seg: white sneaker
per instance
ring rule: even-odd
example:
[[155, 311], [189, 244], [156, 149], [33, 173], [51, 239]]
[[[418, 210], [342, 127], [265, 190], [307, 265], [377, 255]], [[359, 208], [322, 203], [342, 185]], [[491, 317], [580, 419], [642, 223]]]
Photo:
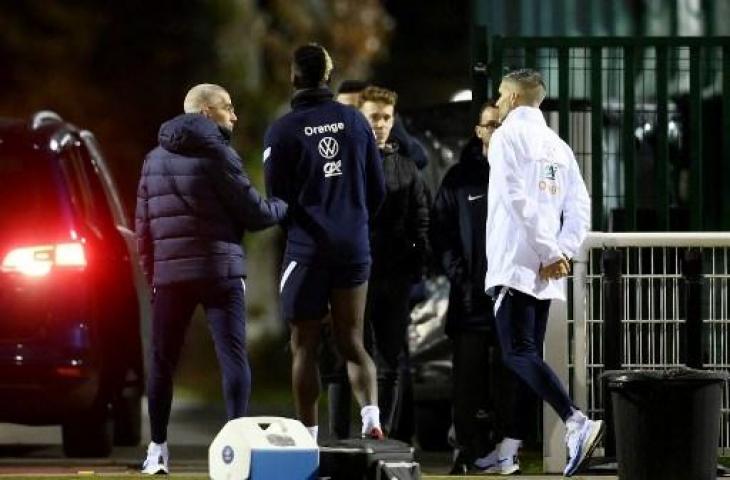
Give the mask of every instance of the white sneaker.
[[165, 474], [169, 473], [168, 463], [169, 461], [169, 455], [167, 443], [158, 444], [150, 441], [147, 451], [147, 456], [142, 465], [141, 473], [146, 475]]
[[[505, 475], [509, 475], [519, 473], [520, 469], [517, 453], [519, 448], [519, 443], [513, 443], [516, 441], [503, 440], [496, 448], [484, 457], [479, 458], [475, 462], [475, 466], [483, 473], [487, 473]], [[510, 449], [510, 443], [512, 446]]]
[[569, 477], [578, 471], [591, 455], [601, 439], [604, 432], [604, 422], [600, 420], [594, 421], [587, 418], [580, 423], [567, 422], [568, 430], [565, 437], [568, 450], [569, 459], [564, 471], [564, 476]]
[[513, 456], [501, 458], [498, 458], [496, 464], [488, 468], [484, 469], [482, 473], [493, 474], [506, 475], [510, 475], [520, 473], [520, 468], [517, 455], [513, 455]]

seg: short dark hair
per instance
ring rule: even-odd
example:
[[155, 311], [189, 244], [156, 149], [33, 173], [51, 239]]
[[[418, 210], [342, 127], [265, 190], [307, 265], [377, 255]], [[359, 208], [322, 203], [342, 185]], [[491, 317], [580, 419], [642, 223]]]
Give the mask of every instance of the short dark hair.
[[344, 80], [340, 85], [337, 91], [338, 94], [361, 93], [364, 89], [368, 87], [369, 83], [365, 81], [359, 80]]
[[507, 73], [504, 77], [505, 80], [511, 80], [522, 85], [532, 88], [539, 86], [546, 90], [546, 86], [541, 74], [537, 70], [526, 68], [520, 69]]
[[312, 43], [298, 47], [294, 52], [292, 61], [293, 81], [294, 87], [298, 89], [315, 88], [323, 84], [327, 84], [331, 77], [331, 73], [333, 66], [332, 61], [327, 51], [321, 46], [315, 43]]
[[496, 101], [490, 98], [485, 101], [481, 106], [479, 110], [479, 115], [480, 117], [487, 108], [491, 108], [498, 109], [497, 104], [496, 106]]
[[529, 101], [534, 103], [539, 104], [544, 100], [547, 90], [542, 75], [536, 70], [526, 68], [510, 72], [503, 76], [503, 80], [513, 82], [518, 85], [525, 94]]

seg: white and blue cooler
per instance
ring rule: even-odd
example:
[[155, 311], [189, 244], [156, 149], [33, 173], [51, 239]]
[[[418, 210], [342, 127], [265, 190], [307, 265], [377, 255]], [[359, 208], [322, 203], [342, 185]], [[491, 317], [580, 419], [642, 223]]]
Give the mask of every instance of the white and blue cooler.
[[245, 417], [229, 421], [220, 431], [209, 447], [209, 475], [212, 480], [316, 480], [319, 466], [319, 452], [317, 444], [300, 421], [281, 417]]

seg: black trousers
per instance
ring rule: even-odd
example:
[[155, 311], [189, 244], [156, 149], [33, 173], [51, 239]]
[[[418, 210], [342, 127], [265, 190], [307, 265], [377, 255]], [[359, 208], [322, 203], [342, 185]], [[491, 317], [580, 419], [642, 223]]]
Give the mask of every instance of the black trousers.
[[[532, 392], [551, 406], [561, 419], [565, 420], [572, 414], [573, 404], [565, 388], [553, 371], [543, 360], [543, 347], [550, 306], [550, 300], [539, 300], [522, 292], [503, 288], [497, 301], [495, 320], [504, 364], [516, 374]], [[512, 416], [513, 422], [521, 430], [528, 428], [520, 423], [525, 416], [519, 411], [515, 411]], [[525, 395], [519, 395], [516, 401], [521, 402]], [[527, 387], [519, 389], [526, 391]]]
[[397, 400], [403, 384], [402, 363], [407, 357], [407, 347], [406, 338], [410, 317], [409, 299], [412, 281], [410, 276], [392, 273], [387, 276], [371, 278], [365, 317], [372, 331], [372, 338], [378, 375], [378, 404], [380, 409], [381, 421], [386, 432], [391, 432], [397, 405]]
[[504, 364], [499, 342], [495, 332], [489, 331], [463, 330], [452, 334], [453, 352], [453, 418], [457, 444], [462, 461], [472, 464], [475, 459], [485, 455], [504, 437], [525, 440], [533, 438], [536, 427], [538, 400], [530, 388], [509, 368]]
[[[399, 406], [399, 401], [408, 393], [406, 372], [410, 369], [407, 363], [407, 344], [406, 340], [407, 328], [410, 321], [410, 304], [411, 276], [391, 273], [387, 276], [374, 275], [370, 278], [365, 315], [365, 326], [364, 331], [366, 348], [373, 354], [377, 369], [378, 379], [378, 402], [382, 426], [386, 432], [391, 432], [400, 415], [407, 414]], [[351, 395], [346, 373], [346, 364], [332, 355], [331, 342], [327, 341], [325, 332], [325, 344], [331, 345], [322, 351], [321, 358], [335, 367], [322, 372], [322, 380], [328, 384], [330, 431], [338, 438], [348, 438], [350, 427]], [[324, 367], [324, 360], [319, 364]]]
[[251, 386], [251, 375], [245, 346], [244, 283], [240, 277], [213, 281], [184, 283], [168, 286], [157, 287], [153, 302], [151, 361], [147, 389], [152, 442], [161, 443], [167, 441], [167, 432], [173, 393], [173, 375], [179, 360], [186, 332], [194, 310], [199, 303], [204, 307], [222, 374], [223, 390], [228, 420], [246, 416]]
[[473, 463], [476, 458], [486, 455], [495, 442], [495, 420], [493, 396], [493, 388], [495, 377], [495, 342], [493, 333], [485, 331], [461, 331], [451, 335], [453, 346], [453, 419], [457, 445], [463, 462]]

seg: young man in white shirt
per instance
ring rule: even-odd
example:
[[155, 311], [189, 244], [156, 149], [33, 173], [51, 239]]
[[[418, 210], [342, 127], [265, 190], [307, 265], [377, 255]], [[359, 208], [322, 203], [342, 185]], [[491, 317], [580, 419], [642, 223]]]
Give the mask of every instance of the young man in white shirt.
[[[570, 456], [563, 475], [572, 476], [589, 458], [603, 433], [603, 421], [591, 421], [573, 404], [560, 380], [541, 357], [550, 303], [553, 299], [565, 301], [564, 277], [568, 275], [570, 268], [569, 260], [577, 251], [590, 226], [590, 201], [576, 161], [570, 148], [546, 123], [539, 107], [546, 94], [544, 82], [538, 72], [526, 69], [507, 74], [501, 82], [497, 104], [503, 126], [492, 135], [488, 153], [490, 168], [486, 241], [488, 266], [485, 289], [494, 297], [496, 325], [504, 362], [526, 385], [551, 406], [565, 422], [567, 428], [566, 441]], [[493, 472], [508, 474], [518, 470], [516, 456], [521, 439], [504, 438], [490, 458]]]

